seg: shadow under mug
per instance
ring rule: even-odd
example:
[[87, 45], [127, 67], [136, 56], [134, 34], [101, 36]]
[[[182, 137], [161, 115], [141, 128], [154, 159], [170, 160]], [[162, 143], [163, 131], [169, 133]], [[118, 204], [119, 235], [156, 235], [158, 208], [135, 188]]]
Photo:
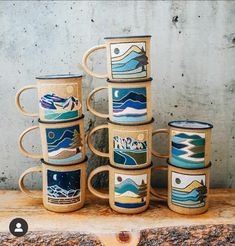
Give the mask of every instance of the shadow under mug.
[[[41, 120], [46, 121], [60, 122], [78, 118], [82, 115], [82, 75], [75, 75], [69, 74], [67, 75], [49, 75], [40, 77], [36, 77], [37, 81], [37, 85], [29, 85], [22, 88], [17, 92], [16, 97], [16, 105], [18, 109], [23, 115], [39, 117]], [[37, 89], [38, 94], [39, 108], [39, 113], [32, 113], [25, 111], [23, 106], [20, 103], [20, 99], [23, 92], [30, 89]]]
[[194, 169], [189, 169], [177, 167], [172, 165], [168, 161], [168, 195], [158, 194], [151, 186], [151, 194], [156, 197], [167, 201], [169, 208], [175, 212], [182, 214], [190, 215], [194, 215], [203, 213], [208, 210], [209, 202], [209, 190], [210, 172], [211, 162], [206, 168]]
[[[113, 81], [123, 81], [140, 80], [150, 78], [151, 73], [150, 68], [151, 64], [150, 59], [150, 42], [151, 36], [147, 35], [146, 36], [112, 37], [105, 37], [105, 44], [92, 47], [85, 53], [83, 57], [82, 63], [84, 70], [90, 75], [99, 78], [106, 78]], [[87, 64], [88, 58], [93, 52], [100, 49], [106, 49], [107, 53], [107, 74], [99, 74], [90, 70]]]
[[[132, 214], [139, 213], [144, 211], [148, 208], [150, 197], [150, 191], [151, 169], [151, 165], [148, 167], [140, 169], [123, 169], [114, 167], [111, 165], [104, 165], [106, 166], [101, 166], [93, 170], [90, 174], [88, 178], [88, 188], [92, 194], [100, 198], [109, 200], [110, 207], [114, 210], [120, 213]], [[96, 190], [92, 185], [92, 178], [97, 174], [105, 171], [109, 171], [109, 193], [103, 193]]]
[[[143, 82], [121, 83], [113, 82], [109, 82], [107, 86], [102, 86], [95, 89], [88, 95], [87, 100], [87, 107], [90, 112], [99, 117], [104, 118], [109, 118], [111, 121], [119, 123], [134, 124], [147, 122], [152, 119], [151, 84], [151, 78]], [[109, 105], [109, 113], [107, 114], [96, 111], [92, 106], [91, 101], [93, 96], [99, 91], [103, 90], [108, 89]]]
[[169, 158], [169, 163], [175, 166], [191, 169], [201, 168], [205, 167], [209, 165], [211, 160], [211, 130], [213, 127], [211, 124], [203, 122], [195, 121], [173, 121], [168, 123], [168, 129], [160, 129], [153, 132], [153, 135], [161, 133], [167, 133], [169, 136], [169, 154], [163, 155], [154, 150], [152, 151], [153, 155], [162, 158]]
[[[108, 157], [111, 165], [118, 167], [126, 168], [130, 169], [137, 168], [142, 168], [151, 165], [152, 145], [152, 122], [154, 121], [153, 118], [150, 122], [143, 124], [134, 124], [130, 125], [126, 124], [118, 124], [113, 122], [109, 120], [108, 124], [104, 124], [96, 127], [92, 129], [88, 135], [87, 140], [88, 146], [94, 154], [103, 157]], [[102, 152], [96, 149], [92, 144], [92, 135], [98, 130], [107, 128], [109, 132], [108, 136], [109, 140], [109, 153]]]
[[[85, 201], [86, 179], [86, 170], [87, 158], [84, 162], [77, 164], [62, 166], [51, 165], [42, 160], [41, 159], [42, 164], [40, 166], [32, 167], [23, 172], [19, 180], [19, 184], [20, 190], [28, 196], [34, 199], [43, 199], [43, 204], [45, 208], [51, 211], [58, 212], [69, 212], [77, 210], [83, 207]], [[25, 187], [24, 182], [25, 177], [30, 174], [36, 172], [41, 172], [42, 174], [43, 187], [42, 192], [40, 195], [32, 191], [30, 191]]]
[[[45, 122], [38, 120], [40, 125], [33, 126], [28, 128], [20, 135], [19, 140], [19, 148], [23, 155], [30, 157], [34, 159], [44, 159], [47, 163], [59, 165], [73, 164], [75, 163], [82, 162], [85, 158], [85, 150], [84, 119], [84, 115], [76, 120], [69, 121], [58, 124], [59, 123]], [[25, 149], [23, 145], [23, 141], [24, 137], [28, 132], [32, 131], [37, 128], [41, 128], [40, 129], [42, 148], [42, 154], [31, 153]]]

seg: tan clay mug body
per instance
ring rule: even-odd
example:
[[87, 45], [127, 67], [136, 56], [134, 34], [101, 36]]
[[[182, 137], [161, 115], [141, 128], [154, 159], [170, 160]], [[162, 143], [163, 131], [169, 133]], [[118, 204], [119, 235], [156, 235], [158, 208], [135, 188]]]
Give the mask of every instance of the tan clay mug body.
[[[150, 121], [152, 118], [151, 85], [151, 78], [143, 82], [121, 83], [113, 82], [109, 82], [107, 86], [102, 86], [95, 89], [88, 95], [87, 100], [87, 107], [90, 112], [99, 117], [105, 118], [109, 118], [111, 121], [119, 123], [132, 124], [144, 123]], [[103, 90], [108, 89], [109, 105], [109, 113], [107, 114], [96, 111], [92, 106], [91, 101], [92, 97], [99, 91]]]
[[213, 126], [208, 123], [196, 121], [173, 121], [168, 123], [169, 126], [168, 129], [160, 129], [153, 132], [153, 135], [160, 133], [167, 133], [169, 136], [169, 155], [163, 155], [153, 150], [153, 155], [162, 158], [169, 158], [169, 161], [172, 165], [184, 168], [193, 169], [207, 167], [211, 160], [211, 131]]
[[169, 208], [174, 211], [181, 214], [191, 215], [204, 213], [208, 210], [209, 202], [209, 190], [210, 170], [211, 162], [206, 168], [196, 169], [189, 169], [177, 167], [172, 165], [168, 163], [168, 196], [158, 194], [152, 187], [151, 190], [151, 194], [157, 197], [162, 199], [167, 200]]
[[[99, 156], [104, 157], [108, 157], [110, 160], [110, 162], [113, 166], [125, 168], [142, 168], [147, 166], [151, 164], [152, 141], [152, 126], [153, 118], [149, 123], [141, 124], [130, 125], [118, 124], [110, 121], [106, 124], [98, 126], [92, 129], [88, 135], [87, 141], [88, 145], [92, 152]], [[107, 128], [109, 132], [109, 153], [102, 152], [96, 149], [92, 144], [92, 135], [98, 130]]]
[[[19, 140], [19, 148], [23, 155], [36, 159], [40, 159], [43, 158], [47, 163], [59, 165], [71, 164], [80, 162], [85, 159], [85, 145], [84, 124], [84, 115], [82, 117], [76, 120], [69, 121], [61, 123], [45, 122], [39, 120], [39, 125], [33, 126], [28, 128], [20, 135]], [[24, 137], [28, 132], [32, 131], [37, 128], [41, 129], [40, 130], [42, 147], [42, 153], [40, 154], [31, 153], [25, 149], [23, 145], [23, 141]]]
[[[87, 160], [81, 163], [72, 165], [62, 166], [51, 165], [47, 163], [42, 160], [42, 164], [40, 166], [32, 167], [26, 170], [21, 176], [19, 180], [19, 184], [20, 190], [28, 196], [35, 199], [43, 199], [43, 204], [46, 209], [57, 212], [69, 212], [77, 210], [83, 207], [85, 201], [86, 179], [86, 170]], [[29, 191], [24, 185], [24, 180], [27, 175], [36, 172], [42, 172], [43, 187], [42, 194], [39, 195], [34, 193], [33, 191]]]
[[[16, 105], [20, 112], [27, 116], [35, 116], [39, 117], [42, 121], [48, 121], [59, 122], [74, 119], [81, 117], [82, 113], [82, 75], [73, 75], [69, 74], [67, 75], [52, 75], [37, 77], [37, 85], [32, 85], [26, 86], [19, 90], [16, 96]], [[39, 109], [39, 113], [30, 113], [26, 111], [20, 103], [20, 98], [23, 92], [30, 89], [37, 89], [38, 95]]]
[[[151, 73], [150, 69], [151, 65], [150, 56], [150, 42], [151, 36], [147, 35], [148, 36], [141, 36], [119, 37], [109, 37], [105, 38], [105, 44], [101, 45], [95, 46], [90, 49], [84, 54], [82, 63], [85, 71], [90, 75], [99, 78], [106, 78], [113, 81], [124, 81], [141, 80], [150, 78]], [[101, 49], [106, 49], [107, 53], [107, 74], [99, 74], [94, 72], [90, 70], [87, 64], [89, 56], [95, 51]]]
[[[109, 199], [109, 203], [111, 208], [116, 211], [120, 213], [133, 214], [142, 212], [147, 209], [149, 204], [150, 190], [151, 166], [141, 169], [132, 169], [132, 170], [116, 168], [110, 165], [101, 166], [93, 170], [90, 174], [88, 180], [88, 187], [91, 193], [98, 197], [105, 199]], [[93, 177], [97, 174], [105, 171], [109, 172], [109, 194], [102, 193], [98, 191], [93, 187], [91, 183]]]

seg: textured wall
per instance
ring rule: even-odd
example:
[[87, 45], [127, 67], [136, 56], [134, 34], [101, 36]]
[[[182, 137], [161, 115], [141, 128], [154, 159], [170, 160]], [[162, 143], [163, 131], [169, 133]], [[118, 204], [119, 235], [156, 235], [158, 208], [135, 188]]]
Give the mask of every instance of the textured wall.
[[[61, 73], [79, 73], [77, 66], [81, 61], [83, 53], [92, 46], [103, 43], [103, 36], [152, 34], [152, 88], [155, 122], [153, 127], [158, 128], [166, 127], [168, 121], [179, 119], [190, 119], [208, 121], [214, 124], [213, 134], [212, 173], [211, 183], [215, 187], [234, 187], [235, 132], [235, 1], [207, 1], [139, 2], [127, 1], [107, 2], [98, 1], [86, 2], [76, 2], [0, 1], [0, 7], [0, 93], [1, 113], [0, 130], [1, 134], [0, 143], [0, 188], [16, 189], [19, 176], [26, 168], [39, 164], [39, 162], [26, 158], [19, 153], [17, 145], [17, 139], [19, 135], [26, 127], [37, 124], [37, 119], [24, 117], [16, 109], [14, 102], [15, 93], [24, 85], [35, 83], [34, 77], [38, 75]], [[86, 76], [84, 80], [83, 89], [85, 95], [95, 87], [105, 84], [105, 81]], [[100, 52], [91, 61], [91, 65], [98, 71], [105, 71], [104, 53]], [[23, 101], [29, 110], [36, 110], [36, 92], [26, 93]], [[84, 110], [86, 117], [86, 130], [105, 121], [94, 117]], [[38, 132], [28, 142], [28, 146], [35, 151], [40, 150], [40, 141]], [[95, 99], [96, 108], [101, 109], [107, 106], [107, 96], [101, 93]], [[89, 164], [89, 169], [108, 161], [91, 156]], [[167, 149], [162, 140], [154, 140], [162, 152]], [[97, 145], [104, 149], [106, 148], [104, 141], [98, 136], [95, 140]], [[153, 176], [160, 186], [166, 183], [162, 181], [165, 175]], [[37, 187], [40, 182], [39, 176], [34, 176], [33, 187]], [[101, 179], [96, 181], [102, 183]]]

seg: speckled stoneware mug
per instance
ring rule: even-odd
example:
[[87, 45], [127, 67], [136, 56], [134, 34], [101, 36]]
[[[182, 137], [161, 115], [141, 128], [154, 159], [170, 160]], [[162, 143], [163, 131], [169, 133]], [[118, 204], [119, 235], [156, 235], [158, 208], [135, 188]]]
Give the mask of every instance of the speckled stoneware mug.
[[[150, 42], [151, 36], [147, 35], [145, 36], [107, 37], [105, 39], [105, 44], [101, 45], [95, 46], [90, 49], [84, 54], [82, 63], [85, 71], [90, 75], [99, 78], [106, 78], [112, 81], [133, 81], [146, 79], [150, 78], [151, 73], [150, 69], [151, 65], [150, 58]], [[99, 74], [90, 70], [88, 66], [88, 57], [95, 51], [101, 49], [106, 49], [107, 53], [107, 74]]]
[[191, 169], [202, 168], [208, 166], [211, 160], [211, 131], [213, 127], [211, 124], [203, 122], [197, 121], [173, 121], [168, 123], [169, 126], [168, 129], [160, 129], [153, 132], [153, 135], [160, 133], [167, 133], [169, 136], [169, 154], [163, 155], [154, 150], [151, 152], [156, 156], [162, 158], [169, 158], [169, 162], [173, 165], [180, 167]]
[[[90, 174], [88, 180], [88, 187], [91, 193], [98, 197], [105, 199], [109, 199], [109, 203], [111, 208], [116, 211], [120, 213], [132, 214], [139, 213], [144, 211], [148, 208], [150, 196], [151, 165], [148, 167], [140, 169], [129, 169], [117, 168], [111, 165], [107, 165], [105, 166], [101, 166], [93, 170]], [[109, 172], [109, 193], [103, 193], [96, 190], [92, 185], [92, 179], [96, 174], [107, 171]]]
[[[32, 167], [26, 170], [21, 176], [19, 180], [19, 184], [20, 190], [28, 196], [35, 199], [43, 199], [43, 204], [46, 209], [57, 212], [69, 212], [77, 210], [83, 207], [85, 201], [86, 179], [86, 173], [87, 157], [84, 162], [78, 164], [62, 166], [51, 165], [47, 163], [43, 160], [41, 160], [42, 164], [40, 166]], [[26, 176], [36, 172], [42, 172], [42, 193], [40, 194], [30, 191], [25, 187], [24, 183], [24, 179]]]
[[[143, 123], [150, 121], [152, 118], [151, 85], [151, 78], [143, 82], [139, 82], [125, 83], [109, 82], [107, 86], [102, 86], [95, 89], [88, 95], [87, 100], [87, 107], [90, 112], [99, 117], [105, 118], [109, 118], [113, 122], [130, 124]], [[107, 114], [98, 112], [93, 108], [91, 100], [94, 95], [99, 91], [103, 90], [108, 89], [109, 107], [109, 113]]]
[[[48, 75], [44, 76], [36, 77], [37, 81], [37, 85], [30, 85], [26, 86], [19, 90], [16, 96], [16, 105], [20, 112], [27, 116], [32, 116], [39, 117], [41, 120], [46, 121], [60, 122], [78, 118], [82, 115], [82, 76], [80, 75], [66, 74], [68, 75]], [[30, 89], [37, 89], [38, 95], [39, 109], [39, 113], [32, 113], [25, 111], [24, 107], [20, 104], [20, 99], [23, 92]]]
[[[112, 165], [118, 167], [132, 169], [138, 168], [142, 168], [150, 165], [151, 161], [152, 149], [152, 124], [154, 120], [152, 119], [150, 122], [141, 124], [134, 124], [130, 125], [126, 124], [118, 124], [113, 122], [109, 120], [107, 124], [101, 125], [96, 127], [92, 129], [88, 135], [87, 140], [88, 145], [92, 152], [99, 156], [104, 157], [108, 157]], [[93, 146], [92, 141], [92, 135], [98, 130], [107, 128], [109, 132], [109, 153], [102, 152], [98, 150]]]
[[[84, 119], [84, 115], [78, 119], [59, 123], [48, 122], [44, 122], [39, 119], [39, 125], [33, 126], [28, 128], [20, 135], [19, 140], [19, 148], [23, 155], [30, 157], [34, 159], [39, 159], [43, 158], [47, 163], [59, 165], [73, 164], [75, 163], [82, 162], [85, 158], [85, 148]], [[31, 153], [24, 148], [23, 142], [24, 138], [27, 133], [32, 131], [39, 128], [41, 134], [42, 152], [41, 154]]]
[[211, 163], [205, 168], [193, 169], [189, 169], [177, 167], [172, 165], [168, 162], [168, 167], [164, 167], [165, 170], [168, 170], [168, 195], [158, 194], [151, 186], [151, 194], [156, 197], [167, 201], [169, 208], [174, 211], [181, 214], [192, 215], [199, 214], [203, 213], [207, 211], [209, 206], [209, 189], [210, 173], [210, 169]]

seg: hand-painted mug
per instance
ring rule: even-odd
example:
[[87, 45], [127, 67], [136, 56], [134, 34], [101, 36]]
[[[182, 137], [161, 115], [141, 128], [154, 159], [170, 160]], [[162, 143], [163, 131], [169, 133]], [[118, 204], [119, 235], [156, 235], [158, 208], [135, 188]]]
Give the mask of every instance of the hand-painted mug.
[[[111, 165], [107, 165], [105, 166], [101, 166], [93, 170], [90, 174], [88, 178], [88, 190], [96, 196], [105, 199], [109, 199], [109, 203], [111, 208], [116, 211], [122, 213], [130, 214], [139, 213], [144, 211], [148, 208], [150, 196], [150, 189], [151, 169], [151, 165], [148, 167], [140, 169], [132, 169], [132, 170], [116, 168]], [[105, 171], [109, 171], [109, 193], [107, 194], [97, 191], [92, 185], [92, 178], [97, 174]]]
[[167, 200], [169, 208], [177, 213], [191, 215], [204, 213], [208, 210], [209, 202], [209, 190], [210, 170], [211, 162], [206, 168], [194, 169], [189, 169], [177, 167], [172, 165], [168, 162], [168, 195], [159, 195], [151, 186], [151, 194], [157, 197], [162, 199]]
[[[87, 100], [87, 107], [90, 112], [97, 116], [104, 118], [109, 118], [112, 122], [131, 124], [149, 122], [152, 118], [152, 113], [151, 90], [151, 78], [143, 82], [121, 83], [113, 82], [109, 82], [107, 86], [99, 87], [95, 89], [88, 95]], [[91, 104], [91, 100], [94, 94], [99, 91], [104, 89], [108, 89], [109, 101], [109, 113], [107, 114], [98, 112], [93, 108]]]
[[[68, 121], [58, 124], [59, 123], [45, 122], [39, 120], [39, 125], [33, 126], [28, 128], [20, 135], [19, 140], [19, 148], [23, 155], [36, 159], [44, 159], [47, 163], [59, 165], [71, 164], [81, 162], [85, 159], [85, 154], [84, 137], [85, 139], [84, 130], [84, 116], [83, 116], [76, 120]], [[23, 140], [25, 135], [36, 128], [40, 128], [41, 137], [42, 143], [42, 154], [36, 154], [28, 152], [23, 145]]]
[[[150, 68], [150, 42], [151, 36], [147, 35], [148, 36], [141, 36], [119, 37], [109, 37], [105, 38], [105, 44], [101, 45], [95, 46], [90, 49], [84, 54], [82, 63], [85, 71], [90, 75], [99, 78], [107, 78], [112, 81], [126, 81], [147, 79], [150, 78], [151, 73]], [[90, 54], [99, 49], [107, 49], [107, 74], [99, 74], [92, 71], [88, 68], [87, 61]]]
[[[19, 180], [19, 186], [21, 191], [30, 197], [37, 199], [43, 199], [43, 204], [46, 209], [57, 212], [69, 212], [77, 210], [83, 207], [85, 199], [86, 179], [86, 170], [87, 158], [84, 162], [77, 164], [62, 166], [51, 165], [42, 160], [41, 159], [42, 165], [30, 168], [25, 171], [21, 176]], [[29, 174], [35, 172], [42, 172], [43, 188], [42, 194], [38, 195], [33, 192], [28, 190], [24, 185], [24, 178]]]
[[[108, 121], [108, 124], [101, 125], [96, 127], [92, 129], [88, 135], [87, 141], [88, 145], [92, 152], [99, 156], [104, 157], [109, 157], [110, 162], [113, 166], [132, 169], [133, 168], [142, 168], [150, 165], [151, 161], [152, 141], [152, 126], [153, 118], [150, 122], [143, 124], [128, 125], [113, 123], [115, 122]], [[92, 145], [92, 136], [97, 130], [106, 128], [109, 130], [109, 153], [105, 153], [98, 150]]]
[[153, 132], [153, 135], [160, 133], [165, 133], [169, 134], [169, 155], [163, 155], [153, 150], [152, 153], [156, 156], [162, 158], [169, 158], [169, 162], [173, 165], [180, 167], [192, 169], [201, 168], [208, 166], [211, 160], [211, 130], [213, 127], [211, 124], [203, 122], [195, 121], [173, 121], [168, 123], [170, 129], [160, 129]]
[[[69, 74], [67, 75], [52, 75], [37, 77], [37, 85], [32, 85], [26, 86], [19, 90], [16, 96], [16, 105], [20, 112], [27, 116], [39, 116], [40, 120], [47, 121], [59, 122], [79, 118], [82, 114], [82, 75], [75, 75]], [[37, 89], [38, 93], [39, 107], [39, 113], [30, 113], [24, 110], [22, 105], [20, 104], [20, 100], [21, 94], [25, 91], [30, 89]]]

